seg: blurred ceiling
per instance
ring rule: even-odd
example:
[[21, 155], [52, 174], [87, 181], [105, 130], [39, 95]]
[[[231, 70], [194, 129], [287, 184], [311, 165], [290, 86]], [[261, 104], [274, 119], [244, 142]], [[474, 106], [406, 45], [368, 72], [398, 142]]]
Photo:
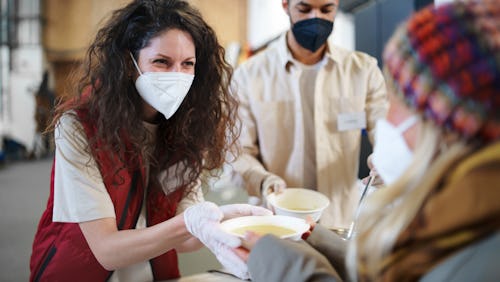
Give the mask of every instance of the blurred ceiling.
[[362, 5], [369, 2], [374, 1], [372, 0], [339, 0], [340, 3], [339, 4], [341, 10], [345, 12], [351, 12]]

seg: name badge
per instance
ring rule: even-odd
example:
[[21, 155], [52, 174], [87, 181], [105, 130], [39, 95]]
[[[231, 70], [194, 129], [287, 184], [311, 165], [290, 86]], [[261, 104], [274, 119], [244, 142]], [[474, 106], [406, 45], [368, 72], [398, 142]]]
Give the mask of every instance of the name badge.
[[344, 131], [356, 129], [361, 129], [366, 128], [366, 116], [365, 112], [359, 112], [355, 113], [342, 113], [338, 114], [337, 122], [337, 126], [339, 131]]

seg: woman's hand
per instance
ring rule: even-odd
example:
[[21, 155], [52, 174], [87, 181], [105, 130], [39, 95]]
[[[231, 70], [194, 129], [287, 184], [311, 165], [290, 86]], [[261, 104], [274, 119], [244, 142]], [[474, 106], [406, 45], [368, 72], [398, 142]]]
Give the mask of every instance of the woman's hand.
[[270, 215], [272, 212], [261, 207], [252, 206], [247, 204], [236, 204], [226, 205], [219, 207], [213, 203], [209, 202], [203, 202], [187, 208], [184, 214], [184, 220], [187, 230], [209, 248], [211, 252], [215, 255], [218, 260], [228, 271], [242, 279], [248, 279], [249, 275], [247, 269], [246, 263], [240, 259], [233, 251], [241, 246], [241, 240], [236, 236], [222, 230], [220, 223], [223, 219], [228, 219], [242, 216], [257, 215]]
[[242, 279], [248, 279], [249, 277], [246, 264], [236, 256], [232, 250], [242, 244], [239, 238], [226, 232], [221, 229], [220, 224], [225, 215], [218, 206], [211, 202], [203, 202], [192, 206], [184, 211], [184, 220], [186, 228], [193, 236], [197, 238], [215, 255], [217, 259], [228, 271]]
[[230, 205], [226, 205], [220, 206], [220, 209], [223, 213], [224, 217], [223, 219], [225, 220], [237, 217], [246, 216], [268, 216], [274, 214], [269, 210], [262, 207], [250, 205], [248, 204], [228, 204]]

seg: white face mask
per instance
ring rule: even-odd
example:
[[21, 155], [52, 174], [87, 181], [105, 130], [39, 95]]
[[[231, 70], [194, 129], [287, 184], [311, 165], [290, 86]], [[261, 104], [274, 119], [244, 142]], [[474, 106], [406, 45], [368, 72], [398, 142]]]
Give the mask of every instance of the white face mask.
[[375, 168], [382, 178], [385, 184], [391, 184], [400, 177], [409, 166], [413, 158], [413, 153], [409, 148], [402, 134], [418, 121], [417, 116], [411, 116], [396, 127], [390, 123], [385, 119], [378, 120], [376, 125], [375, 134], [375, 143], [372, 160]]
[[161, 113], [168, 119], [176, 112], [189, 90], [195, 75], [178, 72], [148, 72], [142, 73], [132, 54], [130, 54], [135, 65], [140, 75], [137, 79], [135, 83], [136, 88], [141, 97], [154, 108]]

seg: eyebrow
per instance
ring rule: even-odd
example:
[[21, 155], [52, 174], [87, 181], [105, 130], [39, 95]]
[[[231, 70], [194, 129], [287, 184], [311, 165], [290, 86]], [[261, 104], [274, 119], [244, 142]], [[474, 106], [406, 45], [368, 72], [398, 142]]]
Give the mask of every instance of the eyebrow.
[[[155, 56], [164, 57], [162, 58], [172, 59], [172, 57], [159, 53], [156, 53]], [[189, 60], [193, 59], [196, 60], [196, 56], [190, 56], [192, 57], [188, 57], [183, 60]]]
[[[311, 7], [312, 5], [308, 3], [306, 3], [302, 1], [300, 1], [300, 2], [295, 5], [298, 6], [302, 6]], [[334, 3], [330, 3], [326, 4], [320, 7], [323, 8], [331, 7], [335, 7], [338, 6]]]

